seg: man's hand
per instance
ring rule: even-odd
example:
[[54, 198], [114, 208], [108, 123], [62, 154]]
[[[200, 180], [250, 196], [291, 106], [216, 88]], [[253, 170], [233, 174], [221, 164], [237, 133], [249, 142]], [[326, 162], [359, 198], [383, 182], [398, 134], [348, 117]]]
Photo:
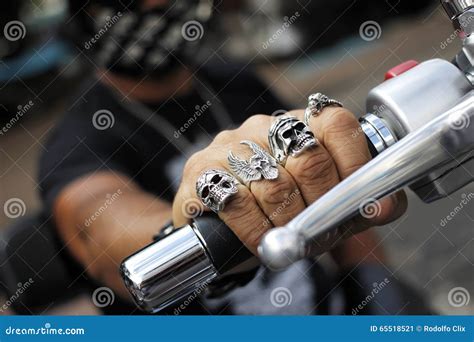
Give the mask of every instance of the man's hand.
[[[319, 141], [319, 145], [309, 148], [297, 157], [289, 156], [284, 167], [278, 164], [279, 176], [272, 180], [263, 179], [252, 182], [248, 185], [238, 184], [238, 193], [232, 196], [223, 210], [218, 213], [219, 217], [230, 227], [246, 246], [254, 253], [263, 234], [271, 227], [284, 225], [309, 205], [371, 159], [364, 134], [360, 134], [360, 126], [355, 116], [344, 108], [327, 107], [316, 117], [310, 119], [310, 128]], [[268, 131], [275, 117], [263, 115], [256, 115], [249, 118], [238, 129], [221, 132], [207, 148], [193, 155], [186, 164], [181, 185], [173, 203], [173, 218], [175, 226], [181, 226], [188, 221], [186, 206], [192, 200], [198, 201], [196, 193], [196, 181], [203, 172], [210, 169], [224, 170], [236, 176], [229, 166], [228, 159], [229, 151], [240, 158], [247, 159], [253, 154], [247, 146], [239, 143], [243, 140], [253, 141], [270, 153], [268, 142]], [[342, 228], [342, 235], [334, 238], [334, 244], [341, 239], [373, 226], [385, 224], [399, 217], [406, 210], [406, 198], [402, 192], [380, 201], [380, 213], [371, 219], [357, 217]], [[304, 111], [298, 110], [286, 114], [295, 116], [303, 122]]]

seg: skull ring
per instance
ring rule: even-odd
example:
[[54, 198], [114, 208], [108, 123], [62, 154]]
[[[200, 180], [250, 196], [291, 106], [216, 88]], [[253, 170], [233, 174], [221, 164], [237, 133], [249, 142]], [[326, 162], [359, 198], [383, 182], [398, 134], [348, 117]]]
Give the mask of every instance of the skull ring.
[[268, 139], [270, 148], [273, 156], [275, 157], [280, 164], [284, 164], [289, 155], [295, 157], [299, 155], [309, 147], [317, 145], [317, 141], [313, 133], [307, 125], [293, 116], [281, 116], [272, 125], [269, 131]]
[[211, 169], [202, 173], [198, 179], [196, 185], [196, 192], [202, 203], [207, 207], [216, 213], [224, 209], [226, 201], [234, 194], [238, 192], [237, 186], [238, 182], [232, 175], [224, 171], [216, 169]]
[[232, 170], [247, 186], [250, 182], [262, 179], [272, 180], [277, 178], [279, 174], [277, 160], [256, 143], [248, 140], [239, 142], [250, 147], [254, 154], [250, 158], [248, 161], [237, 157], [229, 150], [228, 159], [229, 165]]
[[314, 116], [320, 113], [325, 107], [333, 105], [343, 107], [343, 104], [337, 100], [331, 99], [327, 96], [321, 93], [311, 94], [308, 98], [308, 105], [305, 111], [304, 120], [305, 124], [309, 125], [310, 116]]

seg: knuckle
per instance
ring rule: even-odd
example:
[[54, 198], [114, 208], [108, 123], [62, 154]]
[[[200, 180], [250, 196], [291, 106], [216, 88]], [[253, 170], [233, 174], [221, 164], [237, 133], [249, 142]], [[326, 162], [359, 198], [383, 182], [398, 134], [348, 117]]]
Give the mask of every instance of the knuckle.
[[325, 135], [338, 135], [342, 133], [353, 132], [354, 130], [359, 128], [359, 123], [356, 117], [351, 112], [344, 108], [338, 108], [328, 117], [326, 127], [324, 130]]
[[330, 155], [320, 150], [316, 150], [315, 152], [303, 157], [297, 159], [297, 164], [295, 168], [295, 172], [298, 179], [300, 179], [304, 183], [309, 183], [315, 180], [324, 179], [331, 179], [335, 178], [336, 171], [332, 159]]
[[234, 130], [225, 130], [223, 131], [222, 131], [216, 135], [213, 141], [213, 143], [226, 143], [232, 140], [234, 134]]
[[264, 204], [272, 207], [280, 205], [288, 199], [293, 192], [297, 191], [296, 184], [286, 176], [279, 175], [281, 176], [277, 180], [267, 181], [261, 190], [262, 200]]
[[225, 214], [224, 220], [228, 226], [232, 228], [241, 241], [250, 248], [254, 249], [257, 247], [260, 240], [266, 229], [264, 229], [264, 222], [260, 222], [256, 203], [252, 193], [249, 191], [239, 191], [239, 193], [230, 200], [223, 211]]
[[241, 127], [242, 128], [246, 129], [265, 126], [269, 124], [270, 117], [266, 115], [261, 114], [257, 114], [257, 115], [250, 116], [249, 118], [245, 120]]
[[255, 200], [251, 192], [247, 190], [239, 189], [238, 193], [234, 196], [231, 197], [224, 210], [230, 213], [230, 218], [233, 220], [239, 220], [250, 212], [252, 212], [253, 207], [256, 205]]
[[183, 171], [183, 176], [186, 177], [192, 175], [194, 175], [201, 172], [205, 164], [204, 165], [205, 158], [205, 154], [204, 150], [194, 153], [186, 162]]
[[350, 175], [366, 164], [369, 160], [363, 160], [359, 157], [357, 158], [353, 158], [352, 161], [349, 159], [348, 160], [348, 165], [347, 165], [342, 173], [344, 174], [344, 177], [346, 177]]

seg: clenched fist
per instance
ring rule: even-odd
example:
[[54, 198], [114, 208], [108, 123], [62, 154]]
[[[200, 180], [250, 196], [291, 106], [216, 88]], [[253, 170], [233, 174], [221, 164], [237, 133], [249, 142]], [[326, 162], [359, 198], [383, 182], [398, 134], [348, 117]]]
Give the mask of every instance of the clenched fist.
[[[361, 133], [358, 121], [354, 115], [344, 108], [336, 107], [326, 107], [315, 117], [311, 116], [307, 127], [304, 123], [304, 110], [297, 110], [286, 113], [285, 117], [292, 116], [296, 118], [284, 121], [280, 126], [281, 118], [264, 115], [256, 115], [249, 118], [238, 128], [219, 133], [208, 147], [194, 154], [186, 163], [181, 184], [173, 204], [173, 220], [175, 226], [182, 226], [190, 220], [185, 214], [184, 206], [191, 200], [200, 201], [204, 198], [207, 207], [213, 207], [219, 216], [252, 252], [256, 253], [258, 244], [263, 234], [272, 227], [284, 225], [346, 177], [369, 161], [371, 157], [367, 145], [365, 136]], [[406, 196], [401, 192], [380, 201], [380, 210], [377, 216], [369, 219], [357, 217], [345, 224], [339, 235], [334, 237], [333, 244], [345, 237], [359, 232], [372, 226], [385, 224], [399, 217], [406, 210]], [[269, 139], [269, 131], [272, 127], [274, 140]], [[201, 184], [195, 185], [200, 178]]]

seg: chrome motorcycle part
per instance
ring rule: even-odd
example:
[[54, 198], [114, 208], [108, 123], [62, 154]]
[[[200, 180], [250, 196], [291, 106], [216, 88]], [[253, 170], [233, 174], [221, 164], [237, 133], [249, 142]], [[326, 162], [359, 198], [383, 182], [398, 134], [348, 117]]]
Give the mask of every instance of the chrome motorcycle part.
[[184, 299], [194, 293], [193, 297], [207, 292], [210, 284], [217, 277], [221, 278], [235, 274], [244, 273], [254, 269], [257, 264], [257, 259], [242, 244], [232, 231], [216, 217], [205, 215], [196, 219], [190, 224], [180, 228], [172, 230], [160, 239], [137, 252], [123, 261], [120, 268], [120, 272], [127, 288], [138, 306], [143, 310], [149, 312], [157, 312]]
[[[474, 122], [474, 89], [462, 98], [460, 102], [450, 109], [443, 113], [408, 135], [372, 160], [336, 186], [307, 208], [284, 227], [276, 228], [271, 230], [265, 234], [258, 248], [260, 258], [263, 263], [273, 269], [282, 269], [302, 258], [314, 255], [318, 253], [326, 235], [332, 230], [355, 215], [369, 199], [374, 203], [379, 199], [392, 193], [416, 181], [432, 170], [438, 168], [467, 153], [471, 153], [474, 148], [474, 126], [470, 124], [457, 124]], [[473, 182], [472, 173], [469, 180]]]

